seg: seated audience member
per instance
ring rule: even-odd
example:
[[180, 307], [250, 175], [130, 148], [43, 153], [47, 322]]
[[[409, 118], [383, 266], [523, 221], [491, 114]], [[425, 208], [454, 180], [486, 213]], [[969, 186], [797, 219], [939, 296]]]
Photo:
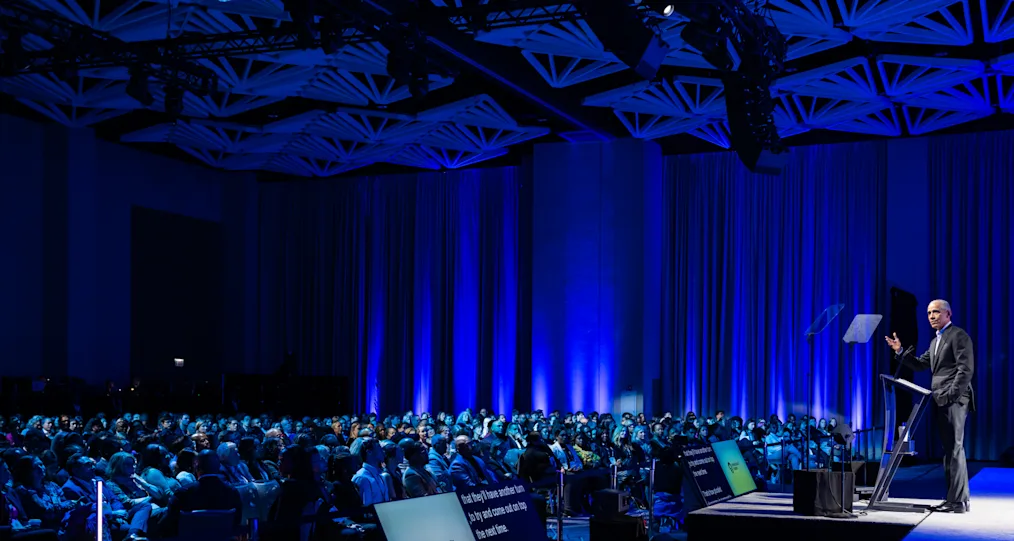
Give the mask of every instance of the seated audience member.
[[438, 484], [436, 479], [426, 468], [428, 461], [426, 449], [419, 442], [411, 442], [405, 449], [405, 456], [408, 461], [408, 466], [403, 475], [403, 484], [407, 498], [414, 498], [438, 494], [443, 492]]
[[454, 488], [453, 481], [449, 471], [450, 463], [447, 457], [448, 443], [446, 437], [440, 435], [436, 435], [431, 438], [431, 444], [427, 454], [428, 460], [425, 468], [436, 480], [442, 492], [453, 492]]
[[219, 445], [217, 452], [221, 465], [221, 470], [222, 474], [228, 482], [234, 485], [243, 485], [254, 482], [253, 476], [248, 468], [242, 461], [239, 453], [237, 444], [232, 442], [224, 442]]
[[377, 440], [370, 438], [363, 440], [359, 448], [359, 455], [363, 465], [353, 477], [352, 481], [358, 489], [364, 507], [380, 503], [391, 501], [392, 497], [388, 485], [382, 477], [382, 469], [385, 457], [384, 452]]
[[166, 448], [157, 444], [148, 444], [141, 452], [141, 468], [139, 477], [156, 489], [158, 493], [150, 493], [153, 503], [163, 506], [167, 505], [174, 491], [180, 488], [180, 484], [171, 474], [169, 467], [169, 461], [170, 457]]
[[391, 496], [392, 500], [396, 500], [405, 499], [402, 483], [402, 472], [401, 465], [403, 461], [403, 455], [400, 447], [389, 440], [382, 440], [380, 443], [385, 456], [383, 466], [383, 470], [381, 475], [388, 487], [388, 491]]
[[18, 459], [12, 472], [13, 488], [23, 512], [23, 517], [19, 515], [19, 520], [24, 524], [31, 520], [40, 520], [43, 528], [59, 530], [65, 513], [74, 509], [77, 505], [77, 501], [68, 501], [63, 498], [62, 490], [54, 484], [45, 481], [45, 467], [39, 458], [31, 455], [24, 455]]
[[125, 452], [117, 452], [109, 459], [106, 471], [106, 489], [110, 491], [110, 496], [119, 502], [122, 507], [128, 511], [128, 521], [132, 524], [144, 524], [144, 531], [151, 531], [158, 525], [165, 513], [165, 509], [151, 503], [151, 492], [158, 493], [158, 489], [151, 486], [135, 474], [135, 460], [131, 455]]
[[56, 531], [51, 529], [32, 528], [29, 524], [30, 519], [26, 514], [15, 491], [7, 489], [12, 477], [5, 461], [0, 461], [0, 528], [10, 528], [9, 537], [10, 541], [55, 541], [59, 539]]
[[205, 510], [234, 510], [234, 525], [238, 528], [242, 515], [242, 504], [238, 490], [229, 484], [221, 474], [221, 465], [218, 455], [210, 450], [203, 450], [197, 456], [195, 469], [197, 481], [175, 491], [169, 503], [163, 533], [170, 536], [176, 535], [181, 513]]
[[[96, 479], [95, 464], [94, 460], [82, 454], [77, 454], [68, 459], [69, 478], [62, 488], [65, 498], [71, 501], [76, 501], [91, 506], [95, 504], [96, 491], [94, 483]], [[135, 514], [131, 523], [129, 514], [122, 504], [107, 492], [104, 496], [104, 517], [110, 532], [116, 531], [129, 538], [140, 536], [146, 529], [146, 523], [147, 517], [142, 514]], [[95, 521], [94, 512], [85, 518], [89, 521]], [[90, 525], [78, 524], [81, 531], [88, 529]]]
[[195, 470], [197, 454], [193, 449], [183, 449], [179, 452], [175, 463], [175, 467], [173, 473], [176, 480], [180, 483], [181, 487], [196, 483], [197, 479], [195, 474]]
[[518, 466], [519, 476], [533, 485], [546, 485], [556, 482], [556, 472], [559, 465], [552, 450], [543, 440], [540, 433], [536, 431], [531, 431], [526, 438], [526, 447], [524, 452], [520, 457]]
[[314, 477], [313, 457], [311, 452], [297, 445], [288, 446], [282, 453], [280, 460], [280, 471], [283, 477], [281, 483], [281, 493], [274, 503], [269, 514], [270, 519], [262, 528], [261, 538], [265, 541], [305, 541], [330, 539], [336, 529], [342, 537], [361, 536], [376, 530], [367, 526], [360, 525], [347, 518], [321, 518], [313, 522], [305, 519], [332, 512], [334, 508], [324, 502], [321, 485]]
[[460, 490], [477, 486], [495, 484], [498, 480], [493, 472], [489, 470], [483, 460], [475, 455], [475, 448], [470, 437], [466, 435], [460, 435], [455, 438], [456, 455], [452, 461], [449, 470], [455, 489]]

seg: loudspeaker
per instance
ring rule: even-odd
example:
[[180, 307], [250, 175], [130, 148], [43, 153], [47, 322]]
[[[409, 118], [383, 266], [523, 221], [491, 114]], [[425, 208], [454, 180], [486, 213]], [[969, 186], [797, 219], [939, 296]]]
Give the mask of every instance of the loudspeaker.
[[590, 541], [640, 541], [649, 539], [644, 524], [643, 519], [639, 517], [620, 516], [615, 518], [604, 519], [597, 517], [591, 517], [589, 525]]
[[625, 515], [629, 509], [629, 495], [625, 492], [617, 490], [606, 489], [592, 492], [592, 515], [599, 518], [611, 518]]
[[[842, 472], [816, 471], [808, 471], [796, 470], [794, 474], [793, 499], [793, 509], [796, 514], [811, 516], [826, 516], [841, 512], [842, 486]], [[850, 471], [845, 471], [845, 512], [851, 512], [853, 507], [853, 496], [855, 489], [855, 474]]]
[[1001, 455], [1000, 462], [1006, 467], [1014, 467], [1014, 445], [1004, 451]]
[[868, 462], [855, 460], [850, 463], [852, 471], [855, 475], [855, 481], [857, 486], [873, 487], [876, 482], [880, 467], [880, 463], [876, 461]]

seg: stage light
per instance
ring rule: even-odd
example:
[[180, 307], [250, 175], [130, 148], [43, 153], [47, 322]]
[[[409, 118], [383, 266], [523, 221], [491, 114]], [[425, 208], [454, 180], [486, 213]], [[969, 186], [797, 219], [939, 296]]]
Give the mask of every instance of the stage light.
[[141, 68], [135, 67], [130, 69], [130, 78], [127, 85], [126, 90], [127, 95], [133, 98], [145, 107], [151, 106], [154, 102], [154, 98], [150, 92], [147, 74]]
[[343, 27], [340, 21], [333, 17], [326, 17], [321, 22], [319, 26], [320, 44], [322, 50], [325, 54], [330, 55], [336, 54], [345, 44]]
[[652, 29], [645, 26], [641, 13], [637, 6], [614, 0], [586, 2], [580, 4], [584, 20], [593, 31], [601, 43], [622, 62], [633, 69], [640, 76], [649, 80], [654, 79], [669, 51], [669, 46]]
[[0, 41], [0, 51], [2, 51], [2, 55], [0, 55], [0, 74], [5, 75], [13, 75], [25, 67], [25, 52], [23, 42], [23, 34], [17, 30], [10, 30], [2, 41]]
[[288, 13], [293, 24], [296, 28], [297, 40], [297, 44], [304, 49], [311, 49], [315, 47], [315, 34], [314, 30], [316, 11], [314, 0], [282, 0], [283, 7]]
[[164, 88], [165, 97], [164, 98], [164, 107], [167, 114], [174, 118], [181, 116], [184, 109], [184, 91], [178, 87], [166, 85]]
[[174, 361], [174, 366], [178, 368], [183, 368], [184, 366], [184, 359], [180, 358], [175, 358]]

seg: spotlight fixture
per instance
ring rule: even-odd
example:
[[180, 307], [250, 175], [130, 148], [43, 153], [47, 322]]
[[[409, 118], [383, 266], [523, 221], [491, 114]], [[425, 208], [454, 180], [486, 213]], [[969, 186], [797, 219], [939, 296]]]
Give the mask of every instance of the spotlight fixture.
[[[652, 1], [645, 3], [649, 8], [659, 14], [665, 17], [671, 17], [675, 12], [675, 5], [668, 2], [662, 2]], [[638, 6], [641, 2], [638, 0], [633, 3]]]
[[154, 102], [154, 98], [150, 91], [147, 74], [139, 67], [135, 67], [130, 68], [130, 78], [127, 85], [126, 90], [127, 95], [133, 98], [145, 107], [151, 106]]
[[18, 29], [10, 29], [0, 43], [0, 71], [0, 75], [13, 75], [25, 67], [25, 51], [23, 41], [23, 35]]
[[413, 98], [421, 98], [429, 93], [429, 82], [430, 66], [426, 48], [426, 39], [417, 29], [394, 27], [387, 27], [383, 35], [382, 43], [388, 50], [386, 70], [389, 76], [394, 79], [396, 84], [407, 86]]
[[297, 40], [298, 45], [304, 49], [311, 49], [315, 47], [315, 34], [314, 30], [316, 11], [314, 0], [282, 0], [283, 7], [288, 13], [293, 24], [296, 28]]
[[690, 20], [681, 31], [682, 39], [701, 53], [706, 62], [721, 70], [732, 146], [747, 169], [759, 173], [776, 174], [783, 168], [789, 152], [782, 142], [774, 122], [774, 101], [770, 93], [771, 84], [783, 71], [787, 45], [784, 37], [765, 15], [746, 5], [743, 0], [715, 0], [711, 1], [687, 1], [670, 4], [673, 11]]
[[323, 52], [327, 55], [331, 55], [335, 54], [345, 45], [344, 30], [340, 20], [337, 17], [331, 16], [322, 19], [318, 27], [320, 38], [320, 46]]
[[617, 1], [592, 1], [579, 4], [584, 20], [609, 52], [613, 53], [619, 60], [631, 68], [644, 79], [651, 80], [655, 78], [670, 48], [653, 29], [646, 26], [637, 5], [632, 5]]
[[164, 104], [165, 112], [171, 117], [176, 118], [182, 115], [184, 108], [184, 90], [175, 86], [167, 85], [164, 88]]

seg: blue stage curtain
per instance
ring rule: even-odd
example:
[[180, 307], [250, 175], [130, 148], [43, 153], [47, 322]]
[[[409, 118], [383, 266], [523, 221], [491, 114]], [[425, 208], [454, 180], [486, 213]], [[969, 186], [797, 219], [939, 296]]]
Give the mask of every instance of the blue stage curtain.
[[260, 195], [260, 368], [271, 373], [289, 351], [297, 358], [300, 373], [348, 377], [356, 409], [389, 413], [407, 409], [432, 411], [488, 405], [507, 413], [515, 406], [515, 373], [526, 374], [530, 356], [519, 344], [527, 319], [520, 293], [526, 251], [519, 240], [522, 176], [519, 167], [328, 181], [303, 181], [263, 184]]
[[930, 145], [930, 214], [927, 219], [930, 235], [930, 260], [927, 268], [935, 296], [951, 302], [954, 323], [967, 331], [973, 339], [975, 354], [975, 385], [977, 411], [969, 416], [966, 438], [966, 451], [975, 459], [996, 460], [1006, 448], [1014, 445], [1014, 370], [1011, 366], [1011, 354], [1014, 350], [1014, 255], [1014, 220], [1011, 215], [1014, 210], [1014, 132], [1006, 131], [932, 138]]
[[814, 416], [846, 418], [856, 428], [872, 426], [875, 359], [885, 354], [881, 342], [858, 346], [854, 352], [846, 351], [841, 340], [855, 313], [883, 313], [886, 172], [886, 146], [880, 142], [867, 143], [794, 148], [788, 165], [781, 176], [761, 176], [748, 173], [733, 153], [669, 157], [665, 163], [663, 233], [663, 336], [660, 372], [664, 407], [714, 414], [719, 409], [745, 418], [806, 412], [808, 354], [804, 331], [827, 305], [845, 303], [843, 313], [815, 341]]

